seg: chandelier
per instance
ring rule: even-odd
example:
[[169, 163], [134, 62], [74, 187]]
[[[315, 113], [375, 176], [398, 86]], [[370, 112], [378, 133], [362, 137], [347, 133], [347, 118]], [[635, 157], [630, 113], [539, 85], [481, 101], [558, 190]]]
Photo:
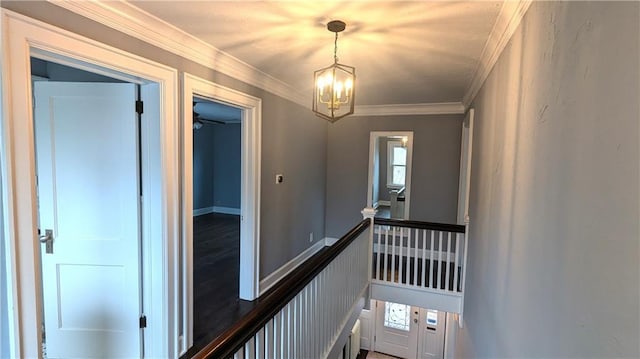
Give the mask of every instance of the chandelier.
[[334, 62], [331, 66], [318, 70], [314, 72], [314, 92], [312, 108], [313, 112], [318, 116], [332, 122], [332, 123], [346, 116], [354, 113], [355, 81], [355, 69], [356, 68], [338, 63], [337, 48], [338, 33], [344, 31], [346, 25], [343, 21], [333, 20], [326, 25], [328, 30], [335, 33], [334, 48]]

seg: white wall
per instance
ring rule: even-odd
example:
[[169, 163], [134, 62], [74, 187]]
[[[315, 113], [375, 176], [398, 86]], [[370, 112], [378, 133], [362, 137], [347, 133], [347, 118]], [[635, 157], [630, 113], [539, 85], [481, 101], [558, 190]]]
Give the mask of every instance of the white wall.
[[458, 357], [639, 357], [639, 192], [639, 117], [640, 83], [639, 40], [640, 30], [639, 3], [555, 2], [534, 2], [475, 100], [476, 112], [471, 186], [469, 264], [464, 313], [465, 326], [458, 339]]

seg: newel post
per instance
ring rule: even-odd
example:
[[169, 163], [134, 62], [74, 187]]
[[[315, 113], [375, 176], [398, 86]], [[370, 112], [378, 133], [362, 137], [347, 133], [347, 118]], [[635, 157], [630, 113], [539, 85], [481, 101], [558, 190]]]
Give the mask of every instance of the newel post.
[[375, 226], [374, 221], [375, 214], [377, 213], [377, 209], [370, 207], [365, 207], [361, 212], [363, 219], [369, 219], [370, 221], [369, 233], [368, 248], [368, 271], [367, 273], [368, 277], [369, 287], [367, 291], [366, 290], [367, 295], [365, 297], [365, 303], [364, 305], [365, 309], [370, 309], [371, 297], [371, 285], [372, 271], [373, 261], [372, 263], [373, 255], [373, 242]]

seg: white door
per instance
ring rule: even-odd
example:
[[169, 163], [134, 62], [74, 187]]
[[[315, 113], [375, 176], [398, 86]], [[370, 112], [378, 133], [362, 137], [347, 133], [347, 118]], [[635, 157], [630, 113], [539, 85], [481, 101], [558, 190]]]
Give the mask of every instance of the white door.
[[131, 84], [114, 84], [37, 82], [34, 87], [35, 101], [35, 131], [39, 205], [39, 218], [41, 234], [50, 228], [53, 236], [52, 253], [47, 253], [44, 243], [41, 248], [46, 354], [47, 358], [92, 357], [141, 357], [141, 332], [139, 321], [141, 310], [140, 252], [138, 148], [138, 129], [135, 108], [135, 87]]
[[444, 356], [444, 340], [445, 332], [446, 312], [424, 309], [420, 308], [420, 330], [418, 349], [418, 358], [423, 359], [442, 359]]
[[376, 305], [375, 312], [376, 312], [374, 342], [373, 350], [382, 353], [402, 358], [412, 359], [416, 358], [423, 359], [442, 359], [444, 355], [445, 323], [446, 313], [407, 305], [381, 301], [375, 301]]
[[407, 305], [382, 301], [376, 301], [376, 327], [374, 339], [374, 351], [403, 358], [412, 359], [416, 358], [417, 352], [419, 327], [419, 308]]

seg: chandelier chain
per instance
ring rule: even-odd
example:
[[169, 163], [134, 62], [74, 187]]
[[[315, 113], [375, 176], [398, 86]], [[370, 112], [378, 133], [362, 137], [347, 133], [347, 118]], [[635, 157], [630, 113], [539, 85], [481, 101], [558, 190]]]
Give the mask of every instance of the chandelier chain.
[[334, 49], [334, 62], [337, 63], [338, 63], [337, 50], [337, 44], [338, 36], [338, 32], [335, 32]]

